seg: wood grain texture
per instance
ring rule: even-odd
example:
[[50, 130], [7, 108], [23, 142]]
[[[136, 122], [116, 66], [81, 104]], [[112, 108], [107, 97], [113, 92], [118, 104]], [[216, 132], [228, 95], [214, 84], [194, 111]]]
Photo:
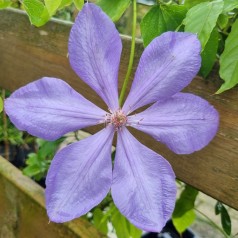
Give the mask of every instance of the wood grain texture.
[[44, 189], [29, 178], [23, 175], [21, 172], [5, 159], [0, 156], [0, 237], [12, 238], [16, 237], [21, 238], [63, 238], [67, 237], [76, 238], [82, 237], [83, 238], [94, 238], [105, 237], [98, 232], [89, 222], [83, 219], [76, 219], [73, 221], [62, 224], [48, 223], [48, 218], [46, 212], [44, 198]]
[[[216, 72], [206, 81], [198, 77], [184, 90], [193, 93], [206, 99], [218, 109], [220, 116], [220, 126], [218, 134], [215, 138], [207, 147], [200, 151], [192, 154], [183, 156], [175, 154], [162, 145], [143, 133], [132, 130], [134, 135], [143, 143], [162, 155], [171, 163], [178, 178], [194, 187], [236, 209], [238, 209], [238, 157], [237, 153], [238, 147], [238, 92], [236, 88], [220, 95], [214, 94], [220, 86], [221, 82]], [[22, 12], [5, 10], [0, 12], [0, 86], [10, 90], [14, 90], [27, 83], [37, 79], [43, 76], [49, 76], [58, 77], [65, 80], [73, 87], [89, 99], [101, 107], [106, 108], [101, 99], [84, 83], [78, 78], [70, 67], [67, 57], [67, 42], [71, 24], [64, 23], [57, 21], [50, 22], [45, 26], [41, 28], [36, 28], [30, 25], [26, 16]], [[126, 37], [122, 37], [123, 43], [123, 49], [119, 77], [119, 87], [120, 87], [127, 69], [130, 47], [130, 39]], [[139, 41], [136, 46], [136, 53], [135, 66], [137, 64], [143, 48], [142, 44]], [[98, 130], [98, 127], [93, 127], [86, 130], [93, 133]]]

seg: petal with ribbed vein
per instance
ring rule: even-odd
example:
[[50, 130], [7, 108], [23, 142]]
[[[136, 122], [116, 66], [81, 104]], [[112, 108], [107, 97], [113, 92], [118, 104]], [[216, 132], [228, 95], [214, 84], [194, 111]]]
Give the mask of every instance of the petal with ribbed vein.
[[118, 138], [115, 162], [113, 173], [112, 196], [115, 204], [123, 215], [127, 217], [131, 223], [144, 230], [159, 232], [170, 217], [174, 207], [176, 196], [176, 192], [175, 175], [169, 163], [164, 158], [148, 148], [135, 139], [125, 127], [118, 131]]
[[118, 109], [118, 73], [122, 44], [119, 34], [113, 23], [105, 13], [97, 6], [93, 4], [85, 4], [82, 10], [79, 14], [71, 30], [69, 41], [69, 59], [72, 67], [79, 77], [83, 80], [98, 93], [98, 94], [105, 102], [112, 111]]
[[103, 122], [106, 112], [95, 105], [86, 99], [66, 83], [59, 79], [46, 77], [29, 84], [15, 91], [9, 98], [5, 100], [5, 109], [10, 119], [19, 130], [24, 130], [33, 135], [48, 140], [54, 140], [62, 136], [66, 133]]
[[81, 216], [86, 213], [95, 206], [100, 203], [103, 198], [107, 195], [111, 186], [112, 177], [111, 149], [114, 130], [109, 126], [96, 134], [78, 142], [76, 142], [67, 146], [56, 154], [53, 160], [47, 175], [46, 184], [46, 200], [47, 212], [51, 221], [58, 222], [65, 222]]
[[197, 96], [186, 93], [179, 93], [166, 100], [160, 100], [144, 111], [128, 118], [128, 123], [137, 129], [149, 134], [159, 141], [167, 145], [173, 152], [180, 154], [188, 154], [201, 149], [207, 145], [214, 137], [217, 131], [219, 122], [219, 117], [216, 109], [205, 100]]

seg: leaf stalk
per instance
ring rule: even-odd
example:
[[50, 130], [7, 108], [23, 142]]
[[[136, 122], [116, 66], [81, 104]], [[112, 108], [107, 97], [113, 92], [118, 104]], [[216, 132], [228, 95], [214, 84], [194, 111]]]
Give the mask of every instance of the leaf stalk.
[[121, 108], [124, 99], [128, 83], [129, 83], [129, 81], [132, 70], [134, 60], [135, 50], [135, 40], [136, 30], [137, 12], [137, 5], [136, 0], [132, 0], [133, 6], [133, 15], [132, 30], [132, 34], [131, 49], [130, 54], [129, 63], [127, 71], [123, 84], [119, 98], [119, 105]]

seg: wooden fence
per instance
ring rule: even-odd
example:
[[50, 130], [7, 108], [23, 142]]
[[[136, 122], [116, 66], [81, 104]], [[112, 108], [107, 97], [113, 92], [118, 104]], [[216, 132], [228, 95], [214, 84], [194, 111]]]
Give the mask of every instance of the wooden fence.
[[[200, 96], [208, 100], [211, 104], [215, 106], [220, 115], [220, 127], [218, 133], [215, 138], [207, 147], [200, 151], [189, 155], [177, 155], [170, 151], [163, 145], [157, 142], [149, 136], [133, 130], [133, 134], [144, 144], [165, 157], [171, 163], [176, 174], [177, 178], [232, 207], [238, 210], [238, 99], [238, 94], [237, 87], [220, 95], [214, 95], [222, 83], [218, 76], [218, 74], [215, 70], [207, 81], [197, 76], [192, 83], [184, 90]], [[38, 28], [30, 25], [29, 21], [26, 15], [20, 11], [14, 10], [5, 10], [0, 12], [0, 87], [11, 90], [12, 91], [24, 85], [41, 77], [46, 76], [58, 77], [66, 81], [88, 99], [94, 102], [101, 107], [106, 108], [105, 105], [93, 91], [82, 81], [78, 78], [71, 68], [67, 56], [67, 48], [69, 32], [72, 24], [70, 23], [54, 20], [48, 23], [44, 27]], [[130, 38], [122, 36], [123, 44], [123, 51], [121, 61], [119, 79], [119, 87], [121, 86], [128, 64], [128, 57], [130, 49]], [[136, 45], [136, 51], [135, 68], [143, 49], [142, 43], [139, 40]], [[97, 131], [99, 127], [93, 127], [87, 130], [92, 133]]]
[[22, 175], [21, 171], [16, 168], [5, 159], [0, 156], [0, 238], [64, 238], [68, 237], [73, 238], [101, 238], [106, 237], [98, 232], [96, 228], [91, 225], [86, 219], [77, 219], [73, 221], [62, 224], [48, 223], [48, 219], [45, 208], [44, 195], [44, 189], [29, 178]]

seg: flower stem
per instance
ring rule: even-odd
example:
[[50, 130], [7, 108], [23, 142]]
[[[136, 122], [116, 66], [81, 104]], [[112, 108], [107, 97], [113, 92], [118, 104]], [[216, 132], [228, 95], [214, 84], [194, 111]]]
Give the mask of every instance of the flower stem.
[[129, 63], [125, 79], [123, 83], [123, 84], [119, 99], [119, 104], [121, 108], [124, 99], [126, 90], [130, 77], [132, 70], [133, 63], [134, 59], [135, 51], [135, 41], [136, 29], [137, 11], [136, 6], [137, 8], [136, 1], [137, 0], [132, 0], [133, 4], [133, 15], [132, 30], [132, 34], [131, 49], [130, 54]]
[[[7, 117], [5, 111], [2, 112], [3, 128], [3, 134], [4, 150], [4, 155], [5, 159], [10, 160], [10, 151], [8, 138], [7, 125], [8, 127], [7, 122], [8, 124], [7, 120]], [[5, 91], [3, 88], [2, 93], [2, 99], [5, 100]]]
[[211, 225], [224, 235], [225, 238], [226, 238], [230, 237], [224, 232], [222, 228], [219, 227], [216, 223], [211, 220], [213, 219], [211, 219], [205, 214], [196, 208], [193, 209], [196, 211], [206, 218]]

